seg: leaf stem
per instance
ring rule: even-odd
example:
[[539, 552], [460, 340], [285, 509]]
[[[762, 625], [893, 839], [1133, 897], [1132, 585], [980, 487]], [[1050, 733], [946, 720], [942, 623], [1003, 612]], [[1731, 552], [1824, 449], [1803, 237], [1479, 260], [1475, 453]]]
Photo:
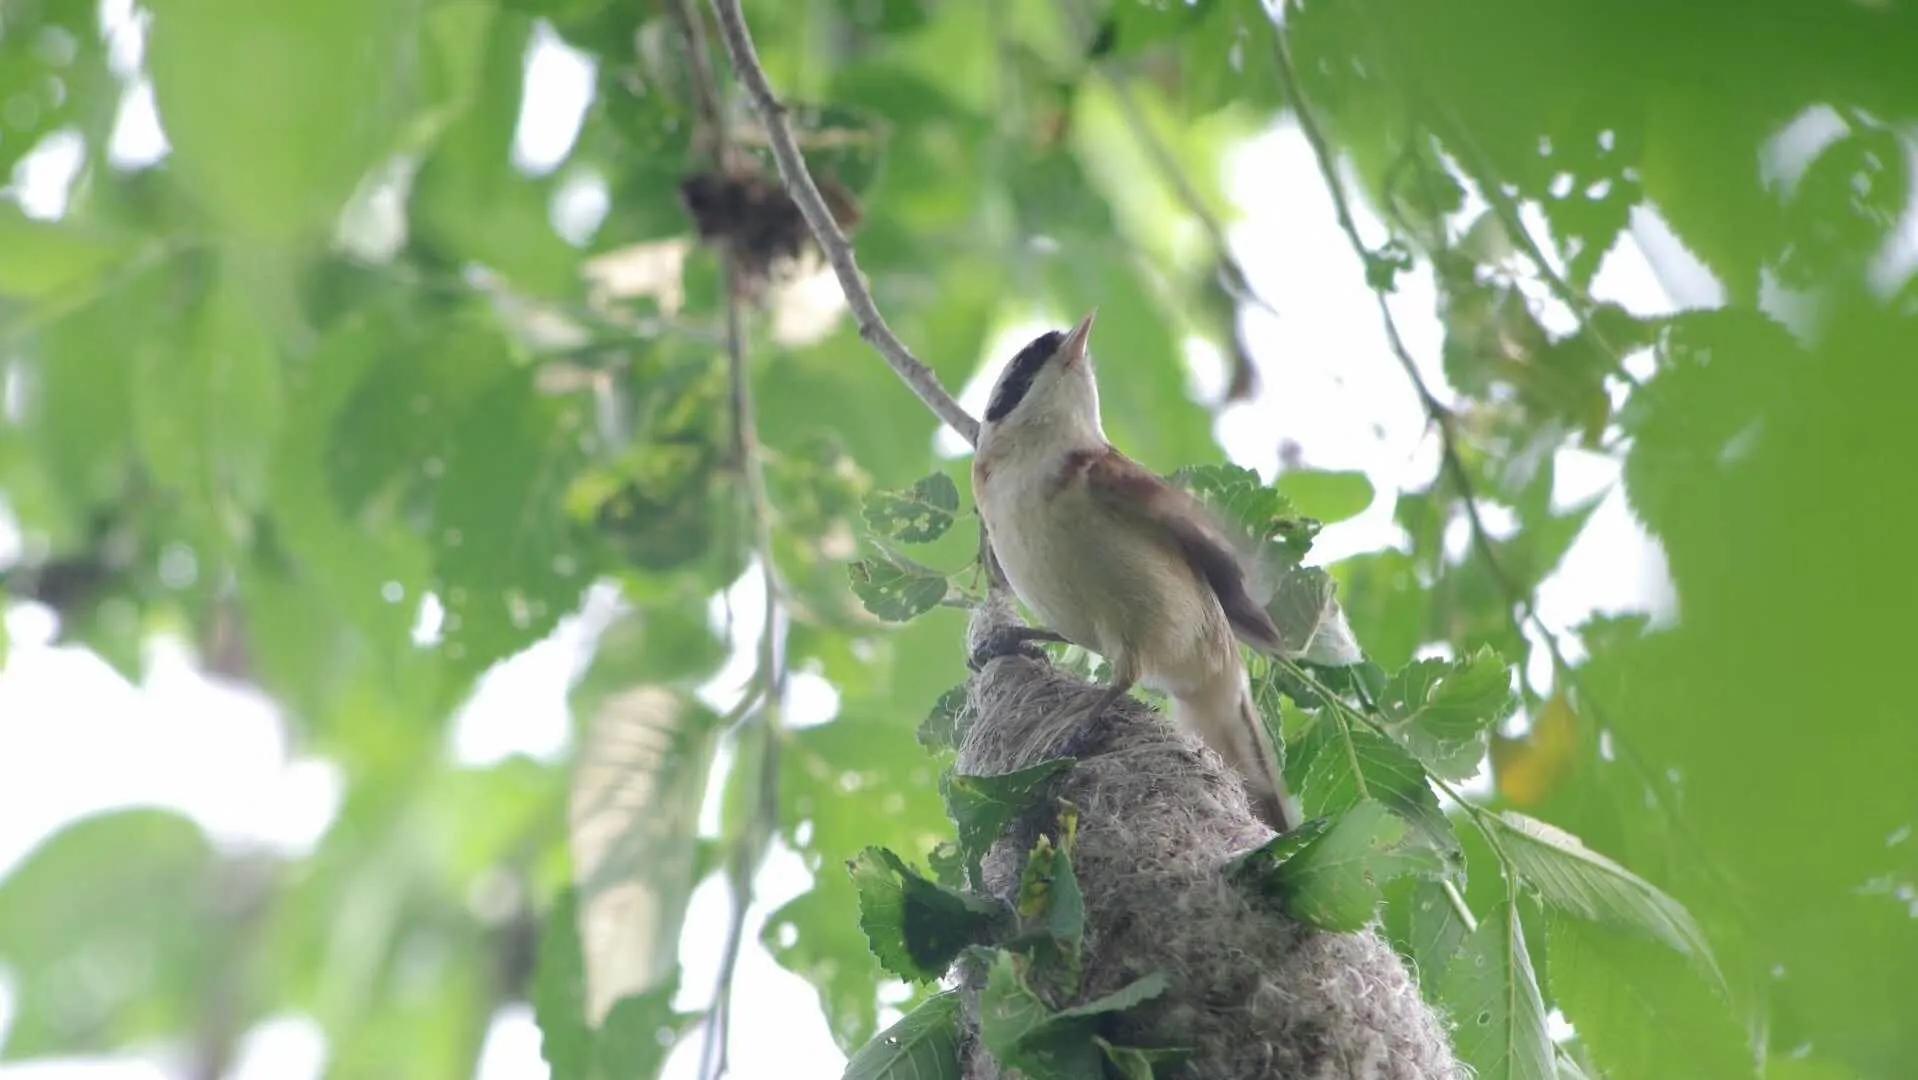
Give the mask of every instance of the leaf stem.
[[972, 445], [978, 442], [979, 424], [946, 390], [936, 374], [901, 342], [885, 322], [860, 271], [851, 245], [827, 206], [795, 140], [786, 108], [769, 84], [738, 0], [710, 0], [737, 78], [762, 121], [783, 182], [836, 275], [858, 325], [860, 337], [872, 346], [931, 411]]

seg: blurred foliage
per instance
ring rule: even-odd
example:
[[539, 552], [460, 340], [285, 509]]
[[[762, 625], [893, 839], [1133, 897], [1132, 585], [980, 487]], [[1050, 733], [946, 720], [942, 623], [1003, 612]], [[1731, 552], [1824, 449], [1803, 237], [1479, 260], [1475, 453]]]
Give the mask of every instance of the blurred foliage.
[[[296, 747], [343, 770], [343, 808], [314, 852], [288, 858], [228, 848], [168, 811], [119, 812], [70, 825], [0, 881], [0, 963], [19, 993], [5, 1058], [175, 1043], [217, 1072], [252, 1020], [292, 1010], [323, 1025], [331, 1075], [469, 1076], [492, 1011], [534, 997], [558, 1074], [647, 1075], [696, 1017], [673, 1012], [678, 929], [694, 884], [779, 844], [798, 852], [816, 882], [766, 921], [767, 947], [814, 986], [840, 1044], [857, 1048], [887, 1016], [845, 862], [874, 845], [919, 856], [950, 833], [915, 725], [964, 674], [960, 613], [938, 604], [977, 589], [964, 465], [935, 459], [932, 419], [841, 320], [811, 338], [747, 313], [778, 603], [779, 671], [821, 675], [839, 693], [836, 719], [801, 731], [730, 723], [694, 698], [729, 655], [713, 599], [752, 565], [755, 536], [729, 425], [721, 275], [679, 202], [679, 182], [702, 167], [687, 54], [669, 10], [604, 0], [357, 0], [292, 6], [205, 0], [109, 5], [12, 0], [0, 7], [0, 178], [74, 154], [62, 211], [0, 197], [0, 495], [23, 543], [0, 571], [0, 596], [54, 611], [62, 635], [136, 675], [150, 635], [186, 638], [208, 669], [257, 685], [283, 708]], [[1364, 268], [1376, 288], [1431, 281], [1460, 469], [1387, 499], [1402, 539], [1328, 567], [1365, 664], [1268, 681], [1308, 810], [1344, 821], [1302, 865], [1326, 881], [1328, 847], [1383, 850], [1420, 873], [1355, 878], [1331, 923], [1361, 918], [1382, 885], [1384, 924], [1461, 1027], [1460, 1048], [1484, 1075], [1882, 1077], [1909, 1071], [1918, 987], [1918, 729], [1890, 677], [1910, 640], [1914, 365], [1918, 14], [1906, 5], [1307, 2], [1280, 12], [1302, 92], [1383, 233]], [[1235, 354], [1240, 306], [1193, 211], [1222, 216], [1225, 152], [1287, 116], [1267, 6], [1250, 0], [1091, 0], [1062, 7], [922, 0], [750, 0], [746, 11], [815, 166], [861, 203], [860, 258], [891, 325], [955, 388], [974, 374], [996, 329], [1098, 309], [1105, 417], [1114, 441], [1160, 472], [1220, 463], [1207, 403], [1188, 397], [1180, 345], [1196, 334]], [[449, 720], [484, 670], [547, 636], [599, 581], [622, 599], [580, 689], [571, 758], [462, 768], [449, 753]], [[1561, 450], [1617, 462], [1625, 499], [1667, 554], [1677, 618], [1608, 618], [1558, 630], [1559, 664], [1522, 617], [1593, 511], [1553, 497]], [[559, 41], [591, 66], [578, 136], [555, 164], [516, 157], [529, 47]], [[1670, 316], [1633, 315], [1605, 295], [1604, 259], [1624, 238], [1667, 235], [1649, 257], [1668, 284], [1715, 278], [1723, 303]], [[1085, 1020], [1048, 1014], [1010, 952], [996, 952], [994, 1039], [1018, 1055]], [[1337, 521], [1371, 501], [1364, 477], [1294, 470], [1231, 496]], [[171, 150], [154, 163], [118, 157], [112, 134], [147, 81]], [[1489, 739], [1490, 779], [1467, 828], [1420, 781], [1481, 768]], [[949, 998], [902, 1021], [902, 1046], [951, 1046]], [[1464, 479], [1499, 527], [1467, 546]], [[1140, 122], [1185, 173], [1195, 208], [1154, 164]], [[1269, 540], [1293, 566], [1312, 536], [1294, 518]], [[762, 138], [734, 101], [735, 137], [763, 173]], [[1432, 873], [1458, 885], [1479, 926], [1468, 934]], [[1110, 1067], [1150, 1075], [1144, 1051], [1103, 1046]], [[760, 303], [784, 312], [793, 270], [776, 268]], [[777, 777], [776, 821], [754, 814], [752, 787]], [[709, 783], [724, 810], [716, 836], [696, 832]], [[1542, 1017], [1557, 1007], [1576, 1033], [1552, 1047]], [[919, 1060], [868, 1051], [859, 1076]], [[1380, 708], [1347, 717], [1326, 696], [1349, 693]]]

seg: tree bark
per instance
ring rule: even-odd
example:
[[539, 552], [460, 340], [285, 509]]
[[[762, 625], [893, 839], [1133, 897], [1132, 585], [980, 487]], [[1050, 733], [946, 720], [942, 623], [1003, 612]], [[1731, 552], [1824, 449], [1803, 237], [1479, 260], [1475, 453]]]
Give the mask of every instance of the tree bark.
[[[1087, 909], [1081, 1001], [1091, 1000], [1157, 970], [1171, 979], [1167, 992], [1121, 1017], [1112, 1041], [1124, 1045], [1182, 1047], [1192, 1051], [1181, 1075], [1229, 1080], [1270, 1077], [1292, 1080], [1424, 1080], [1460, 1076], [1442, 1020], [1426, 1005], [1408, 968], [1378, 932], [1324, 933], [1290, 919], [1227, 878], [1224, 864], [1272, 835], [1250, 812], [1241, 781], [1217, 756], [1143, 703], [1127, 698], [1097, 717], [1088, 714], [1101, 689], [1024, 655], [991, 659], [969, 684], [969, 714], [957, 761], [958, 773], [995, 774], [1069, 755], [1078, 765], [1058, 780], [1055, 794], [1080, 809], [1074, 862]], [[983, 863], [986, 890], [1003, 900], [1014, 896], [1025, 856], [1052, 815], [1035, 811], [1008, 827]], [[990, 1080], [1009, 1075], [977, 1039], [977, 986], [968, 986], [962, 1059], [968, 1080]], [[1016, 621], [1009, 599], [998, 593], [972, 619], [972, 642]]]

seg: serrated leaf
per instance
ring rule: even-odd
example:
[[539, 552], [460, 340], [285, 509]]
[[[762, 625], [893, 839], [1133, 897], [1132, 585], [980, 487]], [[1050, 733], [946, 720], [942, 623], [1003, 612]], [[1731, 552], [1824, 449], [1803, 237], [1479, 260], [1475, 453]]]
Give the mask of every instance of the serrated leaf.
[[1281, 576], [1267, 609], [1278, 629], [1288, 656], [1328, 667], [1349, 666], [1363, 662], [1363, 655], [1336, 600], [1337, 584], [1323, 569], [1294, 567]]
[[1616, 862], [1587, 848], [1575, 835], [1511, 810], [1492, 819], [1497, 825], [1499, 843], [1522, 880], [1534, 887], [1548, 904], [1583, 918], [1623, 926], [1656, 938], [1716, 976], [1716, 965], [1707, 939], [1685, 908], [1658, 888]]
[[1546, 1032], [1545, 1009], [1515, 904], [1503, 903], [1480, 922], [1448, 969], [1441, 983], [1440, 998], [1454, 1020], [1453, 1041], [1459, 1060], [1473, 1067], [1479, 1080], [1550, 1080], [1554, 1075], [1554, 1052]]
[[1244, 535], [1262, 563], [1282, 568], [1296, 566], [1309, 550], [1321, 523], [1301, 513], [1288, 498], [1262, 482], [1254, 471], [1235, 465], [1191, 466], [1174, 473], [1171, 480], [1201, 500], [1228, 529]]
[[1307, 817], [1327, 817], [1343, 813], [1366, 799], [1375, 800], [1414, 827], [1418, 837], [1451, 863], [1460, 859], [1461, 849], [1452, 825], [1439, 806], [1424, 768], [1396, 743], [1374, 731], [1335, 719], [1324, 719], [1312, 730], [1313, 742], [1310, 760], [1298, 792]]
[[1355, 931], [1371, 920], [1381, 898], [1380, 884], [1407, 873], [1439, 873], [1444, 863], [1430, 849], [1406, 842], [1408, 825], [1377, 802], [1364, 799], [1335, 819], [1320, 819], [1297, 828], [1233, 862], [1229, 871], [1278, 903], [1291, 917], [1329, 931]]
[[1354, 517], [1370, 506], [1374, 498], [1373, 486], [1365, 473], [1356, 471], [1330, 471], [1300, 469], [1286, 471], [1278, 476], [1273, 486], [1276, 491], [1287, 498], [1301, 512], [1328, 524]]
[[1004, 774], [982, 775], [951, 773], [943, 780], [942, 787], [949, 815], [954, 822], [960, 850], [966, 860], [971, 882], [978, 884], [981, 872], [981, 860], [1007, 823], [1032, 804], [1038, 792], [1056, 776], [1072, 768], [1075, 763], [1073, 759], [1059, 757]]
[[1393, 675], [1386, 687], [1380, 702], [1388, 721], [1410, 749], [1434, 774], [1455, 781], [1471, 776], [1487, 752], [1490, 731], [1512, 711], [1516, 704], [1508, 669], [1497, 653], [1485, 646], [1476, 653], [1455, 663], [1436, 660], [1415, 661]]
[[920, 744], [930, 750], [956, 750], [961, 736], [960, 723], [967, 701], [967, 685], [962, 683], [943, 693], [917, 728], [917, 737]]
[[888, 849], [869, 847], [848, 864], [859, 897], [860, 923], [875, 954], [886, 969], [910, 981], [927, 982], [942, 976], [953, 959], [967, 946], [977, 943], [1004, 912], [997, 904], [938, 884], [920, 875]]
[[1024, 974], [1025, 961], [1008, 950], [992, 950], [985, 986], [980, 995], [980, 1039], [1000, 1064], [1036, 1080], [1088, 1080], [1099, 1077], [1103, 1049], [1094, 1040], [1098, 1018], [1127, 1010], [1164, 992], [1169, 982], [1161, 972], [1154, 972], [1088, 1003], [1055, 1012], [1029, 987]]
[[870, 557], [848, 565], [850, 586], [867, 610], [881, 619], [894, 622], [905, 622], [937, 606], [948, 595], [948, 582], [944, 575], [895, 553], [878, 550]]
[[899, 1021], [879, 1034], [851, 1057], [842, 1080], [959, 1080], [962, 1075], [958, 1055], [960, 999], [958, 990], [948, 990], [928, 998]]
[[952, 525], [959, 503], [958, 489], [952, 479], [944, 473], [933, 473], [917, 481], [908, 489], [882, 489], [868, 494], [863, 501], [863, 516], [871, 531], [888, 538], [908, 543], [926, 543], [942, 537]]

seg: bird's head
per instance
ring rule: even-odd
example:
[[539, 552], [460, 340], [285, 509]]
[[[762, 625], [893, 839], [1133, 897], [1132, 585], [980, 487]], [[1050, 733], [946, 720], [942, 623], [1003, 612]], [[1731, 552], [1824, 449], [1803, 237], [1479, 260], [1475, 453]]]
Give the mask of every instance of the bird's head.
[[1021, 444], [1049, 444], [1055, 442], [1073, 446], [1104, 441], [1093, 361], [1088, 344], [1095, 313], [1090, 313], [1069, 332], [1048, 331], [1025, 346], [1003, 369], [993, 389], [982, 430], [982, 447], [989, 442], [1015, 441]]

